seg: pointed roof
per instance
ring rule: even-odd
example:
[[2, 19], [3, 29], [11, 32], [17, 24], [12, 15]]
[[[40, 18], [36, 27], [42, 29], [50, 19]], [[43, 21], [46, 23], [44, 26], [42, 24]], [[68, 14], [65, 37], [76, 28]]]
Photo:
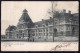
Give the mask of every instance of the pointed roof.
[[23, 13], [20, 19], [19, 20], [19, 21], [23, 21], [26, 22], [31, 21], [31, 20], [28, 14], [26, 8], [25, 10], [24, 8]]
[[28, 11], [25, 9], [24, 8], [23, 12], [22, 16], [21, 16], [17, 25], [24, 24], [24, 23], [27, 24], [28, 29], [29, 28], [33, 26], [33, 23], [31, 19], [28, 14]]
[[25, 10], [24, 8], [23, 12], [27, 12], [26, 8]]

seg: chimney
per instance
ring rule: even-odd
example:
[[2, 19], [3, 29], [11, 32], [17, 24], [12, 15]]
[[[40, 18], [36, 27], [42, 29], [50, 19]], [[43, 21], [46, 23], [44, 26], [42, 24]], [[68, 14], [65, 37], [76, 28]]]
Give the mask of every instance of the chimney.
[[71, 14], [71, 11], [68, 11], [69, 14]]
[[63, 13], [66, 13], [66, 11], [67, 10], [63, 9]]

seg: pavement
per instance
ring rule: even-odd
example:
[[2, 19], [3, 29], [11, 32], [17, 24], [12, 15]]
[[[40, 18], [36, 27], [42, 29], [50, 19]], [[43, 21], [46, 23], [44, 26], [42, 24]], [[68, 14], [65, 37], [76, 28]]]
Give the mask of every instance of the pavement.
[[[54, 37], [54, 42], [74, 42], [77, 41], [78, 43], [79, 37], [78, 36], [58, 36], [58, 37]], [[41, 38], [41, 39], [34, 39], [34, 42], [53, 42], [53, 37], [50, 37], [50, 36], [47, 38], [47, 39]], [[28, 40], [27, 39], [10, 39], [8, 40], [8, 39], [5, 39], [1, 41], [25, 41], [28, 42]], [[49, 37], [50, 37], [50, 38]]]
[[[73, 42], [78, 41], [79, 38], [78, 37], [66, 36], [57, 36], [59, 37], [54, 37], [54, 42]], [[53, 38], [47, 38], [49, 39], [44, 40], [46, 39], [36, 39], [33, 41], [38, 42], [53, 42]]]
[[61, 37], [55, 37], [54, 41], [60, 41], [61, 43], [61, 41], [65, 42], [69, 41], [67, 42], [73, 42], [71, 41], [75, 42], [73, 41], [78, 41], [79, 38], [77, 37], [65, 36]]

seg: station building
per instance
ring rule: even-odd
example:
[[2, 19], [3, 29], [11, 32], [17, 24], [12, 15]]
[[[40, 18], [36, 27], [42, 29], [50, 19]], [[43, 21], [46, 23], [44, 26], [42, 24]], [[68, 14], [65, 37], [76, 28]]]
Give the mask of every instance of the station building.
[[[60, 13], [58, 13], [54, 16], [53, 17], [53, 18], [51, 17], [48, 18], [50, 19], [42, 19], [42, 20], [37, 22], [33, 22], [28, 14], [28, 12], [25, 8], [23, 11], [23, 12], [22, 16], [21, 16], [17, 25], [18, 26], [15, 26], [11, 25], [13, 26], [9, 25], [10, 26], [6, 29], [5, 34], [6, 38], [9, 39], [20, 39], [33, 40], [37, 41], [38, 40], [43, 40], [41, 41], [46, 40], [48, 40], [53, 41], [53, 37], [60, 36], [78, 36], [79, 34], [79, 14], [77, 13], [72, 14], [70, 10], [67, 14], [65, 9], [62, 9], [64, 10]], [[54, 29], [52, 28], [54, 27]], [[53, 25], [54, 23], [54, 26]], [[53, 19], [54, 18], [54, 20]]]

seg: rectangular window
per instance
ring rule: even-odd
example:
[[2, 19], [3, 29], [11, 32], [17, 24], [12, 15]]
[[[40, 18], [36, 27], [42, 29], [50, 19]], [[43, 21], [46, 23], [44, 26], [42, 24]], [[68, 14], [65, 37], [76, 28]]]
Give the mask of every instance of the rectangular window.
[[52, 33], [50, 33], [50, 36], [52, 36]]
[[37, 33], [37, 30], [36, 31]]
[[55, 26], [57, 23], [58, 22], [55, 22]]
[[35, 27], [37, 28], [39, 26], [36, 25]]
[[48, 26], [48, 23], [45, 25]]
[[38, 39], [41, 39], [41, 36], [39, 36]]
[[68, 26], [67, 29], [68, 31]]
[[39, 32], [42, 32], [41, 28], [40, 30], [39, 28]]
[[46, 28], [47, 33], [48, 32], [48, 28]]
[[44, 35], [45, 37], [45, 32]]
[[45, 32], [45, 29], [43, 29], [43, 32]]
[[61, 26], [60, 29], [63, 30], [63, 26]]
[[47, 35], [48, 37], [48, 32]]
[[36, 32], [36, 37], [38, 35]]
[[67, 30], [70, 30], [70, 28], [71, 27], [67, 26]]
[[52, 31], [54, 29], [51, 27], [50, 26], [49, 31]]
[[42, 26], [45, 27], [45, 25]]

